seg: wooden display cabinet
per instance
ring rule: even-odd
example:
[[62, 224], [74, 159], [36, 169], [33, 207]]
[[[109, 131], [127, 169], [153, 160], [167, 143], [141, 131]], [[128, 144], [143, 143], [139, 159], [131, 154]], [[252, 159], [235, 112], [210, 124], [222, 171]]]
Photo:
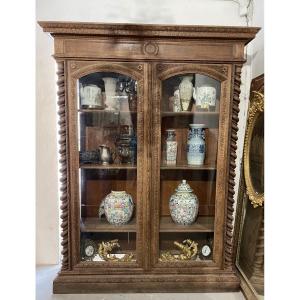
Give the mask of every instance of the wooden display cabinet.
[[[57, 62], [61, 168], [62, 267], [53, 285], [54, 293], [136, 292], [197, 291], [238, 291], [240, 283], [235, 271], [232, 247], [234, 183], [241, 68], [244, 61], [244, 46], [254, 38], [259, 28], [116, 24], [39, 22], [43, 29], [54, 37], [55, 49], [54, 57]], [[182, 179], [186, 180], [199, 200], [199, 209], [196, 221], [190, 225], [179, 225], [174, 223], [170, 214], [169, 199]], [[100, 203], [112, 190], [123, 191], [131, 195], [135, 205], [133, 217], [127, 224], [116, 226], [98, 217]], [[173, 111], [174, 95], [184, 76], [190, 76], [193, 87], [210, 86], [216, 90], [216, 103], [210, 102], [210, 107], [191, 101], [188, 111]], [[206, 157], [203, 165], [188, 165], [186, 148], [190, 123], [205, 124]], [[212, 253], [206, 260], [200, 255], [201, 247], [193, 259], [166, 261], [160, 259], [163, 253], [180, 254], [174, 242], [182, 242], [188, 238], [200, 246], [209, 241]], [[98, 244], [117, 239], [120, 246], [114, 253], [120, 258], [127, 254], [132, 254], [130, 261], [108, 261], [98, 254]], [[166, 163], [165, 129], [175, 129], [177, 145], [177, 162], [172, 165]], [[112, 157], [108, 164], [101, 164], [98, 159], [86, 163], [81, 156], [89, 151], [97, 154], [98, 146], [104, 144], [109, 147]], [[91, 85], [99, 95], [101, 106], [89, 108], [83, 105], [81, 89]], [[119, 151], [118, 141], [127, 134], [131, 144], [134, 140], [137, 146], [132, 150], [129, 163]], [[81, 246], [91, 240], [96, 246], [95, 255], [88, 258], [83, 255]], [[114, 94], [110, 94], [108, 81], [115, 83]]]

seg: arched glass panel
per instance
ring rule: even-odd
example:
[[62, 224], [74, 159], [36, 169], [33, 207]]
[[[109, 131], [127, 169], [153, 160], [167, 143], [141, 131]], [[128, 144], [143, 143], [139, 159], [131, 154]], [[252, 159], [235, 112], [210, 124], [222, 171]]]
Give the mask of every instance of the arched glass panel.
[[194, 251], [197, 243], [198, 250], [187, 260], [199, 261], [206, 260], [212, 260], [213, 254], [214, 225], [216, 189], [216, 172], [220, 100], [221, 82], [202, 74], [189, 73], [177, 75], [162, 81], [161, 116], [161, 155], [160, 188], [160, 261], [166, 261], [174, 259], [180, 260], [180, 254], [184, 253], [180, 247], [184, 247]]
[[81, 229], [81, 261], [105, 261], [124, 262], [136, 260], [136, 218], [138, 206], [137, 197], [137, 150], [138, 146], [137, 129], [137, 81], [125, 75], [109, 72], [96, 72], [80, 78], [77, 85], [78, 103], [79, 156], [80, 170], [80, 207]]

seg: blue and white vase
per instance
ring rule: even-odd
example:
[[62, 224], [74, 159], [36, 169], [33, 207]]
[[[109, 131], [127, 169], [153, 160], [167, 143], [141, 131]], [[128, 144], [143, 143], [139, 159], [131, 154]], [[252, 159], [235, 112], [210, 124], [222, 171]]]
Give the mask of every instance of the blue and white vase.
[[120, 225], [127, 224], [130, 220], [133, 214], [134, 207], [134, 203], [132, 198], [130, 194], [128, 194], [124, 191], [113, 191], [107, 195], [100, 205], [99, 210], [99, 219], [101, 220], [102, 215], [105, 214], [107, 220], [110, 224], [115, 225]]
[[187, 160], [189, 165], [202, 165], [204, 164], [206, 148], [205, 143], [205, 129], [206, 125], [204, 124], [189, 124], [190, 128], [188, 136], [187, 149]]
[[175, 193], [170, 197], [169, 204], [170, 213], [173, 220], [176, 224], [185, 225], [189, 225], [195, 222], [196, 218], [197, 218], [199, 206], [199, 202], [197, 196], [193, 192], [189, 184], [187, 184], [186, 180], [182, 180], [182, 181], [178, 186]]

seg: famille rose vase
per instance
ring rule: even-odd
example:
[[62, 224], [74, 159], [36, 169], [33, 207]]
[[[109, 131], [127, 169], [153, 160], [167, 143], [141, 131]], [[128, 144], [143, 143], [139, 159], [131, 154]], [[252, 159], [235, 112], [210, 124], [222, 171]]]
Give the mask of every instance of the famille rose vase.
[[195, 222], [198, 214], [199, 204], [198, 198], [196, 196], [190, 186], [186, 181], [187, 180], [183, 180], [178, 186], [175, 193], [170, 197], [169, 204], [170, 213], [173, 220], [176, 224], [185, 225], [189, 225]]
[[123, 225], [128, 223], [132, 217], [134, 208], [134, 203], [132, 197], [124, 191], [113, 191], [107, 195], [100, 205], [99, 210], [99, 219], [101, 220], [102, 215], [105, 214], [107, 220], [110, 224], [115, 225]]

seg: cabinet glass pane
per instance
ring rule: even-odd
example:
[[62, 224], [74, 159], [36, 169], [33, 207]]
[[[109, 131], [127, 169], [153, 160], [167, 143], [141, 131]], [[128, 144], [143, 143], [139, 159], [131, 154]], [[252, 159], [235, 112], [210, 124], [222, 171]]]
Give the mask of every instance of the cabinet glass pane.
[[81, 204], [80, 208], [81, 224], [81, 259], [87, 261], [102, 261], [127, 262], [136, 260], [136, 214], [138, 205], [137, 200], [137, 148], [138, 144], [137, 131], [137, 82], [129, 77], [120, 74], [104, 72], [96, 72], [83, 77], [78, 80], [78, 114], [80, 179], [80, 196]]
[[[216, 168], [220, 97], [220, 82], [203, 74], [181, 74], [162, 81], [161, 118], [161, 160], [160, 183], [160, 261], [167, 261], [184, 259], [194, 261], [211, 260], [213, 256], [214, 223], [215, 209], [216, 177]], [[191, 255], [179, 256], [187, 250], [191, 250]]]

